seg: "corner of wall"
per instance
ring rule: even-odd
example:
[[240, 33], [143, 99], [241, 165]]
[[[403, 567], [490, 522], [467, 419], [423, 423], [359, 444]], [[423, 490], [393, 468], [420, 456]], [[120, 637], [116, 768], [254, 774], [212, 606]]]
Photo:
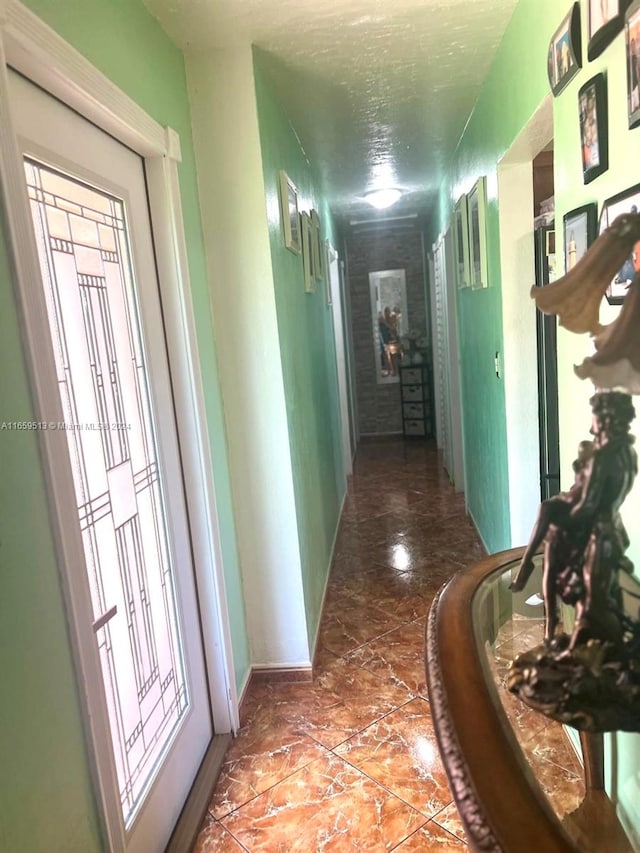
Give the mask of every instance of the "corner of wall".
[[252, 664], [292, 666], [309, 661], [309, 649], [301, 576], [300, 553], [278, 332], [256, 109], [251, 48], [248, 44], [223, 50], [187, 55], [186, 64], [215, 338], [226, 427], [234, 508]]

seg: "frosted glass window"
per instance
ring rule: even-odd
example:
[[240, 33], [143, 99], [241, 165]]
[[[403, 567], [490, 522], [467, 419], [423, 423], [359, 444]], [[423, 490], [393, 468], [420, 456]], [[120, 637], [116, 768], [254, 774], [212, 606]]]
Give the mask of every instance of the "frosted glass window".
[[90, 588], [125, 826], [130, 821], [189, 704], [152, 412], [123, 201], [33, 161], [24, 160], [65, 422], [48, 427], [66, 430]]

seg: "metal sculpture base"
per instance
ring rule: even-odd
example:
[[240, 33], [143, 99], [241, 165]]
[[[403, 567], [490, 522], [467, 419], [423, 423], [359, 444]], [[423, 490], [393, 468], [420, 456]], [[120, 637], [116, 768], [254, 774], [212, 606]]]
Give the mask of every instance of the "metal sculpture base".
[[[618, 573], [634, 571], [624, 553], [630, 543], [618, 511], [631, 488], [637, 472], [637, 460], [629, 427], [635, 414], [629, 394], [611, 391], [596, 394], [592, 400], [594, 442], [582, 442], [574, 467], [576, 478], [572, 489], [542, 503], [533, 533], [512, 583], [513, 591], [522, 590], [533, 569], [533, 554], [544, 543], [543, 574], [543, 596], [545, 604], [545, 643], [519, 656], [509, 667], [508, 688], [531, 707], [551, 718], [584, 731], [599, 732], [618, 730], [640, 732], [640, 621], [624, 612]], [[557, 598], [575, 607], [575, 624], [571, 635], [558, 632]]]
[[568, 649], [570, 638], [568, 634], [560, 634], [551, 647], [543, 644], [519, 656], [511, 665], [508, 677], [508, 688], [530, 707], [552, 719], [582, 731], [593, 732], [619, 731], [640, 732], [640, 661], [636, 653], [622, 654], [610, 644], [595, 639], [577, 647], [572, 651]]

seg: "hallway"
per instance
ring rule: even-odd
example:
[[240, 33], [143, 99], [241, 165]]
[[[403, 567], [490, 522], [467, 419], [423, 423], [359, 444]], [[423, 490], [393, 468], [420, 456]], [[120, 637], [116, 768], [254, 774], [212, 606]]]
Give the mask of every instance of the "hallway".
[[[603, 224], [638, 200], [640, 117], [625, 15], [640, 2], [609, 2], [612, 20], [591, 26], [595, 0], [455, 0], [338, 0], [330, 5], [301, 0], [0, 0], [1, 204], [0, 257], [2, 429], [0, 447], [1, 662], [7, 706], [0, 729], [3, 778], [0, 848], [21, 853], [147, 853], [165, 850], [202, 763], [241, 721], [215, 791], [210, 777], [180, 853], [186, 853], [210, 804], [195, 851], [464, 850], [465, 840], [434, 740], [424, 676], [424, 629], [430, 605], [441, 584], [484, 552], [497, 553], [526, 542], [538, 506], [540, 466], [536, 308], [528, 293], [540, 261], [560, 275], [573, 256], [571, 222], [580, 220], [580, 252]], [[402, 348], [424, 350], [434, 367], [440, 445], [463, 448], [455, 495], [434, 444], [362, 443], [346, 489], [349, 438], [410, 434], [429, 411], [383, 374], [385, 308]], [[150, 510], [134, 455], [158, 447], [144, 465], [176, 528], [146, 539], [175, 569], [175, 578], [154, 586], [176, 610], [169, 635], [183, 641], [169, 673], [157, 667], [137, 531]], [[202, 722], [187, 751], [169, 746], [153, 769], [163, 784], [139, 785], [140, 804], [131, 812], [130, 786], [140, 765], [141, 733], [162, 706], [148, 687], [152, 674], [162, 695], [202, 667], [208, 689], [175, 691], [185, 723]], [[571, 464], [591, 422], [587, 385], [573, 371], [583, 361], [586, 336], [558, 328], [557, 385], [561, 489], [573, 483]], [[542, 786], [569, 812], [581, 799], [581, 769], [562, 733], [506, 699]], [[640, 736], [623, 733], [607, 742], [607, 789], [632, 836], [640, 839]], [[130, 180], [97, 180], [109, 157], [80, 144], [93, 161], [74, 171], [70, 152], [77, 118], [118, 145], [140, 178], [140, 217], [133, 216]], [[114, 233], [104, 228], [112, 214], [67, 204], [54, 209], [29, 182], [35, 163], [102, 195], [105, 206], [120, 211]], [[20, 130], [25, 99], [12, 94], [12, 76], [31, 86], [67, 115], [59, 136], [35, 114], [32, 141]], [[602, 175], [583, 168], [586, 93], [594, 89], [602, 106]], [[126, 724], [115, 722], [110, 654], [116, 635], [131, 653]], [[131, 442], [128, 428], [144, 407], [133, 389], [138, 357], [154, 353], [147, 389], [153, 421], [142, 442]], [[84, 357], [63, 359], [46, 318], [58, 314], [58, 293], [78, 324], [69, 341]], [[92, 466], [103, 459], [96, 510], [75, 489], [81, 460]], [[124, 302], [141, 330], [135, 357], [116, 365], [111, 342], [131, 338]], [[555, 190], [538, 198], [532, 165], [542, 153]], [[602, 299], [600, 323], [607, 327], [620, 317], [619, 298]], [[399, 285], [384, 304], [368, 276], [378, 273]], [[517, 649], [513, 632], [499, 647], [499, 680]], [[623, 510], [629, 531], [640, 512], [637, 482]], [[52, 217], [47, 237], [32, 213], [44, 203]], [[98, 558], [96, 524], [110, 536], [104, 561]], [[176, 754], [184, 765], [183, 782], [163, 764]], [[173, 460], [169, 479], [156, 466], [167, 447]], [[578, 53], [568, 69], [561, 48], [568, 39]], [[276, 684], [263, 677], [268, 666], [290, 675]], [[640, 543], [633, 535], [628, 557], [640, 567]], [[96, 412], [77, 418], [75, 397], [90, 405]], [[198, 616], [182, 611], [188, 599], [198, 602]], [[73, 436], [92, 445], [81, 457]], [[95, 582], [98, 562], [109, 585]], [[308, 681], [291, 679], [302, 666]]]
[[[433, 443], [406, 443], [396, 440], [362, 443], [359, 448], [336, 543], [320, 631], [313, 683], [253, 683], [243, 704], [242, 727], [228, 754], [193, 853], [257, 851], [399, 851], [436, 850], [443, 853], [466, 850], [463, 832], [439, 756], [430, 714], [424, 674], [424, 631], [429, 606], [439, 587], [455, 572], [485, 553], [465, 510], [463, 496], [454, 493]], [[583, 794], [581, 768], [560, 728], [514, 702], [510, 706], [514, 727], [544, 789], [561, 813], [576, 808]], [[513, 654], [513, 637], [504, 636], [506, 658]]]

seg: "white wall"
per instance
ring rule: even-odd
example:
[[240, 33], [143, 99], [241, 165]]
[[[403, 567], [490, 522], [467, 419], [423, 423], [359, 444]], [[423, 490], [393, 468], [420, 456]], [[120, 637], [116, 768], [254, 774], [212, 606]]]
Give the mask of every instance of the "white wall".
[[539, 443], [537, 380], [536, 306], [529, 294], [535, 278], [533, 223], [533, 159], [553, 137], [552, 107], [549, 96], [521, 133], [498, 166], [498, 195], [499, 203], [504, 353], [500, 354], [504, 375], [509, 489], [511, 547], [522, 545], [529, 540], [540, 500]]
[[296, 514], [264, 190], [251, 49], [250, 45], [186, 56], [186, 64], [215, 337], [226, 425], [236, 524], [252, 661], [253, 666], [297, 666], [310, 664], [303, 594]]

